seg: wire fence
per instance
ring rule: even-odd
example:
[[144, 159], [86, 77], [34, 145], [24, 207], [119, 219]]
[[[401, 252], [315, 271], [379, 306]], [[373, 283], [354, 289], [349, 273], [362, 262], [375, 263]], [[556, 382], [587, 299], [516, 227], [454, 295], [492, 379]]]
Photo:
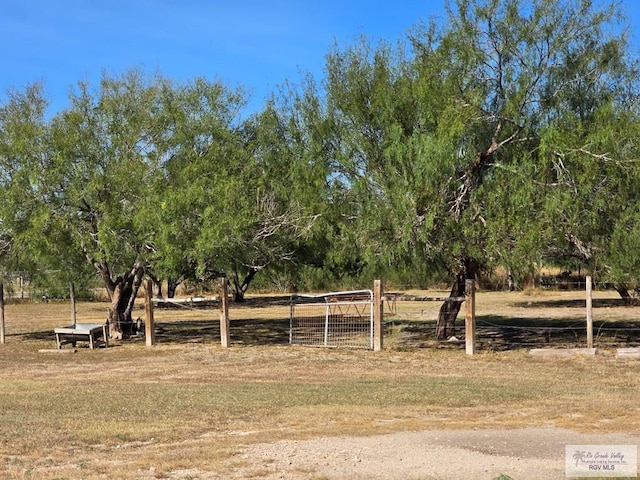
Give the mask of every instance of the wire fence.
[[[479, 350], [507, 350], [525, 348], [582, 348], [587, 346], [587, 306], [585, 290], [572, 289], [566, 290], [544, 288], [528, 292], [481, 292], [476, 299], [476, 338]], [[423, 347], [460, 348], [464, 338], [464, 320], [461, 314], [458, 315], [456, 330], [446, 341], [437, 341], [435, 337], [438, 317], [443, 298], [438, 293], [427, 296], [385, 293], [385, 318], [387, 334], [395, 348], [418, 348]], [[613, 289], [601, 288], [593, 292], [593, 346], [601, 348], [640, 347], [640, 307], [626, 304]]]
[[[475, 306], [477, 350], [508, 350], [547, 347], [586, 347], [587, 341], [585, 290], [539, 288], [529, 291], [478, 291]], [[351, 343], [354, 347], [371, 348], [371, 313], [364, 306], [341, 304], [333, 293], [305, 299], [306, 304], [320, 303], [316, 312], [300, 312], [299, 319], [307, 317], [311, 323], [292, 325], [290, 295], [251, 296], [247, 301], [230, 305], [230, 338], [233, 345], [304, 344], [344, 346]], [[436, 326], [440, 309], [445, 302], [462, 301], [463, 297], [450, 298], [447, 291], [428, 291], [384, 292], [384, 345], [390, 349], [437, 348], [464, 348], [464, 306], [460, 311], [454, 332], [444, 341], [436, 340]], [[182, 342], [217, 342], [221, 335], [219, 297], [190, 297], [157, 302], [156, 322], [159, 343]], [[640, 307], [626, 304], [614, 290], [601, 285], [593, 291], [593, 345], [599, 348], [640, 347]], [[6, 337], [9, 343], [21, 337], [55, 341], [53, 329], [69, 323], [69, 308], [66, 302], [44, 302], [24, 303], [8, 298], [5, 315]], [[96, 302], [84, 302], [78, 306], [79, 322], [104, 323], [108, 304]], [[140, 309], [133, 315], [144, 316], [144, 312]], [[329, 298], [334, 300], [327, 313]]]

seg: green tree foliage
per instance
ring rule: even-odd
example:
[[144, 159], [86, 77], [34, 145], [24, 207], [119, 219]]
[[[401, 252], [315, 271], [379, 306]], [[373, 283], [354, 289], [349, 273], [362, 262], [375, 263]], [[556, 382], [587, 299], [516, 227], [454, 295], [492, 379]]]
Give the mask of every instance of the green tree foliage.
[[[35, 84], [20, 92], [14, 91], [8, 92], [8, 101], [0, 107], [0, 235], [2, 239], [2, 250], [5, 263], [11, 260], [19, 263], [21, 254], [30, 246], [29, 238], [21, 235], [21, 232], [32, 220], [38, 194], [38, 173], [43, 170], [42, 159], [46, 154], [44, 117], [47, 105], [43, 97], [41, 85]], [[24, 255], [21, 260], [26, 260], [29, 255]], [[9, 253], [14, 254], [9, 258]]]
[[239, 159], [238, 141], [233, 131], [238, 114], [244, 104], [243, 92], [229, 90], [221, 84], [199, 78], [184, 85], [176, 85], [164, 80], [159, 96], [159, 111], [155, 114], [162, 124], [163, 132], [159, 140], [160, 150], [158, 169], [152, 180], [153, 184], [150, 194], [141, 199], [138, 207], [142, 213], [143, 223], [151, 241], [153, 251], [152, 276], [158, 280], [166, 278], [168, 285], [168, 295], [172, 296], [178, 284], [185, 280], [207, 279], [219, 272], [224, 266], [211, 263], [218, 258], [212, 254], [207, 257], [198, 247], [199, 239], [205, 234], [204, 221], [209, 212], [221, 209], [237, 173], [243, 162]]
[[[290, 253], [289, 261], [274, 263], [272, 271], [286, 277], [290, 288], [304, 287], [308, 288], [329, 287], [336, 281], [344, 281], [344, 275], [353, 276], [358, 264], [352, 260], [358, 255], [356, 245], [343, 240], [356, 233], [345, 226], [345, 219], [349, 218], [350, 201], [344, 197], [340, 179], [335, 176], [334, 162], [326, 153], [331, 147], [330, 131], [324, 116], [321, 99], [318, 95], [317, 86], [311, 77], [305, 77], [302, 89], [298, 90], [291, 85], [285, 85], [280, 93], [257, 118], [249, 146], [251, 154], [259, 164], [263, 174], [261, 183], [264, 189], [272, 188], [271, 195], [275, 195], [291, 214], [298, 218], [297, 227], [292, 231], [287, 232], [288, 240], [279, 237]], [[354, 255], [344, 256], [345, 245]]]
[[232, 277], [236, 300], [241, 300], [255, 274], [262, 270], [281, 271], [301, 260], [305, 246], [312, 240], [316, 222], [323, 212], [315, 208], [323, 204], [318, 200], [325, 194], [326, 170], [313, 163], [299, 146], [296, 140], [283, 137], [287, 129], [283, 128], [283, 120], [269, 104], [263, 112], [246, 121], [240, 130], [242, 170], [233, 175], [235, 186], [227, 195], [225, 208], [214, 213], [213, 219], [208, 219], [211, 232], [217, 232], [218, 237], [208, 243], [224, 250]]
[[1, 221], [4, 257], [10, 251], [19, 251], [21, 265], [31, 271], [58, 269], [76, 281], [89, 264], [104, 282], [112, 303], [109, 315], [112, 336], [122, 336], [122, 325], [132, 321], [133, 302], [145, 273], [158, 280], [168, 279], [170, 292], [183, 279], [204, 280], [225, 272], [232, 273], [237, 300], [241, 300], [255, 274], [265, 267], [293, 261], [320, 214], [308, 210], [304, 192], [311, 191], [327, 173], [310, 168], [292, 152], [278, 151], [277, 145], [288, 145], [278, 139], [277, 119], [269, 110], [241, 124], [237, 116], [244, 104], [243, 92], [230, 90], [220, 84], [197, 79], [181, 86], [161, 77], [146, 78], [135, 70], [118, 77], [104, 76], [97, 90], [81, 83], [72, 95], [70, 107], [49, 119], [44, 116], [46, 104], [38, 87], [13, 95], [1, 112], [2, 127], [3, 201]]
[[2, 224], [3, 234], [12, 238], [13, 249], [21, 252], [21, 263], [31, 270], [68, 266], [72, 276], [87, 271], [78, 265], [90, 265], [103, 281], [111, 301], [108, 317], [112, 337], [122, 337], [124, 324], [131, 323], [135, 298], [145, 272], [157, 271], [174, 276], [182, 272], [180, 260], [197, 261], [194, 244], [201, 233], [198, 217], [191, 213], [193, 208], [203, 211], [218, 199], [199, 189], [200, 181], [216, 170], [215, 160], [225, 157], [228, 142], [226, 125], [218, 126], [224, 110], [240, 104], [229, 97], [220, 85], [197, 81], [192, 85], [176, 86], [162, 77], [146, 78], [135, 70], [118, 77], [104, 76], [97, 91], [81, 83], [71, 97], [71, 105], [48, 121], [44, 117], [44, 102], [37, 88], [15, 95], [3, 109], [2, 161], [7, 167], [4, 171]]
[[[442, 193], [450, 217], [474, 247], [489, 245], [497, 250], [490, 252], [502, 263], [522, 270], [536, 261], [535, 257], [553, 254], [553, 248], [570, 247], [563, 253], [576, 253], [600, 223], [579, 217], [579, 211], [595, 212], [593, 192], [602, 177], [614, 173], [601, 157], [612, 146], [595, 140], [594, 136], [616, 131], [615, 115], [610, 115], [612, 104], [620, 99], [619, 88], [630, 83], [624, 55], [624, 39], [611, 33], [617, 17], [613, 5], [600, 8], [587, 1], [552, 1], [485, 0], [452, 2], [449, 6], [449, 24], [441, 36], [417, 35], [414, 42], [420, 56], [439, 63], [439, 73], [450, 87], [444, 92], [451, 109], [448, 116], [462, 119], [462, 129], [451, 129], [460, 149]], [[461, 246], [461, 254], [477, 257], [476, 253]], [[530, 248], [538, 242], [543, 248]]]
[[[71, 106], [53, 118], [49, 124], [50, 150], [46, 172], [48, 198], [42, 202], [41, 209], [59, 224], [64, 236], [51, 235], [52, 231], [44, 230], [44, 237], [75, 252], [81, 252], [103, 281], [111, 302], [108, 316], [111, 336], [120, 337], [123, 333], [123, 325], [131, 323], [135, 297], [141, 284], [151, 251], [150, 238], [146, 235], [138, 214], [138, 202], [152, 193], [152, 180], [158, 169], [159, 146], [157, 141], [164, 132], [155, 115], [158, 108], [158, 81], [148, 81], [134, 70], [120, 77], [103, 76], [98, 90], [93, 91], [89, 84], [81, 83], [71, 97]], [[49, 255], [58, 254], [53, 248], [44, 248]]]
[[[264, 271], [286, 278], [290, 285], [380, 275], [386, 277], [445, 272], [455, 279], [451, 296], [461, 296], [465, 281], [500, 265], [521, 279], [548, 263], [580, 265], [604, 280], [614, 281], [623, 296], [630, 298], [639, 291], [637, 238], [640, 227], [638, 204], [640, 110], [637, 60], [628, 51], [615, 4], [596, 4], [587, 0], [449, 0], [446, 23], [420, 24], [399, 44], [360, 42], [343, 49], [335, 47], [327, 54], [325, 78], [317, 80], [308, 75], [299, 86], [286, 84], [262, 111], [243, 121], [239, 116], [245, 101], [243, 92], [201, 78], [182, 84], [132, 71], [116, 78], [105, 75], [97, 89], [80, 83], [71, 96], [69, 108], [47, 119], [46, 102], [38, 85], [10, 94], [0, 109], [0, 253], [3, 261], [32, 271], [53, 269], [73, 278], [87, 274], [86, 264], [101, 277], [113, 302], [109, 314], [113, 335], [122, 335], [120, 324], [130, 321], [134, 298], [144, 274], [169, 281], [169, 295], [183, 279], [203, 280], [225, 273], [232, 278], [236, 299], [241, 300], [257, 272]], [[438, 337], [451, 335], [460, 303], [449, 302], [441, 308]]]
[[[404, 264], [425, 264], [457, 275], [451, 296], [461, 296], [465, 278], [475, 278], [482, 270], [500, 265], [516, 272], [530, 272], [545, 262], [574, 257], [593, 268], [597, 251], [605, 262], [611, 233], [629, 196], [622, 200], [619, 180], [630, 174], [639, 153], [632, 142], [615, 139], [623, 124], [637, 124], [634, 74], [623, 37], [615, 27], [619, 14], [614, 5], [599, 7], [588, 1], [459, 0], [447, 2], [448, 22], [441, 25], [433, 23], [417, 27], [411, 36], [411, 48], [381, 43], [374, 47], [365, 41], [343, 50], [335, 49], [327, 57], [326, 82], [316, 96], [305, 95], [315, 102], [322, 98], [321, 116], [306, 128], [324, 132], [318, 153], [334, 168], [330, 178], [341, 187], [341, 196], [350, 207], [348, 227], [358, 245], [358, 256], [368, 263], [394, 268]], [[438, 334], [442, 338], [450, 334], [460, 305], [449, 301], [441, 311]]]

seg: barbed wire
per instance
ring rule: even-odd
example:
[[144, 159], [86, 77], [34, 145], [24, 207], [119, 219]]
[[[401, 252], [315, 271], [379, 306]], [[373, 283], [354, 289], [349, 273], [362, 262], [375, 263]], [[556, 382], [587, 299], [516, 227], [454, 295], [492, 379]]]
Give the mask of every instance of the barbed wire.
[[190, 298], [178, 299], [174, 299], [154, 298], [152, 301], [155, 308], [161, 309], [170, 308], [173, 306], [189, 310], [202, 310], [208, 307], [217, 308], [219, 304], [219, 301], [218, 297], [188, 297]]

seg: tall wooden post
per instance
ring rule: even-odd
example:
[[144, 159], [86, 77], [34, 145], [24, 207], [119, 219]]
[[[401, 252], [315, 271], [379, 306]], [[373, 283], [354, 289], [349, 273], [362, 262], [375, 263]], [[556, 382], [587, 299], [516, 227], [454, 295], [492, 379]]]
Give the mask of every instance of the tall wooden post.
[[4, 283], [0, 282], [0, 344], [5, 344], [5, 317], [4, 313], [5, 309], [4, 308], [4, 289], [3, 284]]
[[591, 276], [586, 276], [586, 308], [587, 348], [593, 348], [593, 328], [592, 305], [592, 280]]
[[465, 330], [466, 352], [467, 355], [473, 355], [475, 352], [476, 335], [475, 330], [475, 280], [466, 280], [465, 289], [465, 305], [466, 309], [465, 318]]
[[228, 348], [230, 344], [230, 331], [228, 304], [228, 280], [226, 276], [221, 278], [219, 295], [220, 299], [220, 326], [221, 344], [223, 348]]
[[383, 295], [383, 289], [381, 280], [374, 280], [373, 299], [373, 351], [381, 351], [383, 347], [383, 303], [382, 299]]
[[154, 315], [152, 295], [152, 281], [148, 278], [145, 285], [145, 334], [146, 346], [153, 346], [155, 343], [155, 338]]
[[73, 282], [70, 282], [70, 292], [71, 314], [71, 321], [74, 328], [75, 328], [77, 321], [77, 310], [76, 306], [75, 287]]

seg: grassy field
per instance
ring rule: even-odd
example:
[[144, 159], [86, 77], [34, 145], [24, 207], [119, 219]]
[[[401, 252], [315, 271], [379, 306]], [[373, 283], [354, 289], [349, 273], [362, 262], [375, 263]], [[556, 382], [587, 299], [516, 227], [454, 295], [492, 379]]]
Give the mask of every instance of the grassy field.
[[[640, 346], [640, 309], [621, 306], [610, 292], [596, 292], [594, 318], [600, 330], [598, 355], [590, 358], [550, 359], [528, 355], [529, 346], [583, 346], [584, 336], [579, 333], [585, 314], [579, 292], [542, 292], [534, 294], [480, 292], [477, 299], [478, 323], [482, 326], [479, 355], [465, 356], [463, 345], [434, 343], [431, 334], [439, 303], [398, 302], [389, 320], [384, 352], [287, 346], [288, 307], [283, 298], [254, 298], [241, 307], [231, 304], [231, 349], [219, 347], [218, 310], [156, 310], [157, 346], [145, 347], [143, 338], [113, 343], [109, 349], [78, 348], [76, 354], [44, 353], [40, 350], [56, 348], [52, 328], [69, 324], [69, 306], [63, 303], [11, 304], [6, 306], [7, 343], [0, 346], [0, 477], [10, 479], [171, 478], [174, 471], [193, 469], [220, 473], [222, 479], [230, 457], [243, 444], [336, 435], [363, 435], [421, 429], [506, 428], [550, 425], [584, 431], [637, 433], [640, 429], [640, 362], [616, 360], [615, 346]], [[78, 322], [102, 322], [106, 315], [106, 303], [78, 304]], [[573, 327], [566, 331], [549, 330], [559, 324]], [[603, 333], [616, 326], [632, 329]], [[523, 328], [516, 336], [512, 327]]]

